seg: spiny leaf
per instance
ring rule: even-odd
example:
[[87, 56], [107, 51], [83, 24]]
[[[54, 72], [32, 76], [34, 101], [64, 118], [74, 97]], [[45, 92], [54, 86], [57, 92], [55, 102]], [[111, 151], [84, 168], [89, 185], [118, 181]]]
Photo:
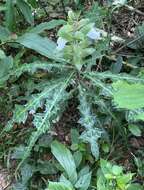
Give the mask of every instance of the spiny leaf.
[[91, 151], [93, 155], [97, 160], [99, 156], [99, 148], [97, 142], [100, 137], [101, 137], [102, 131], [101, 129], [96, 127], [97, 122], [96, 117], [92, 112], [91, 110], [91, 106], [88, 102], [85, 93], [86, 95], [85, 89], [82, 89], [81, 85], [79, 88], [79, 102], [80, 100], [79, 110], [81, 114], [81, 117], [79, 121], [80, 124], [85, 127], [85, 131], [81, 134], [80, 138], [85, 142], [89, 142], [91, 146]]
[[[64, 107], [65, 102], [68, 98], [68, 94], [65, 91], [65, 89], [69, 83], [73, 75], [73, 73], [71, 73], [63, 82], [54, 87], [51, 87], [51, 90], [44, 95], [44, 96], [46, 99], [45, 110], [43, 113], [39, 118], [36, 123], [34, 121], [34, 123], [36, 126], [36, 131], [32, 133], [31, 138], [30, 136], [30, 141], [23, 157], [23, 158], [19, 164], [16, 171], [19, 169], [22, 164], [30, 154], [30, 153], [32, 149], [39, 137], [49, 129], [53, 123], [54, 122], [59, 118], [59, 115], [57, 114], [60, 114], [62, 110], [62, 106]], [[33, 116], [36, 117], [40, 114], [39, 113], [37, 113]], [[31, 107], [31, 103], [30, 106], [28, 107]]]
[[93, 72], [89, 73], [85, 73], [86, 78], [88, 75], [88, 77], [90, 76], [97, 80], [98, 79], [103, 79], [101, 80], [106, 79], [112, 79], [114, 81], [121, 80], [125, 80], [131, 82], [135, 82], [144, 83], [144, 79], [140, 78], [136, 77], [138, 76], [133, 76], [123, 73], [118, 74], [114, 74], [110, 72]]

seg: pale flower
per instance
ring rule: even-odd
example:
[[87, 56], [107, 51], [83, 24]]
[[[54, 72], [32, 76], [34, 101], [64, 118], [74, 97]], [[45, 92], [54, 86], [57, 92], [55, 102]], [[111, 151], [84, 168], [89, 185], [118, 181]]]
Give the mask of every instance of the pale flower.
[[55, 49], [60, 50], [64, 49], [65, 46], [67, 42], [67, 40], [63, 39], [65, 38], [59, 37], [57, 41], [57, 48]]
[[97, 28], [93, 28], [87, 33], [87, 37], [88, 37], [93, 40], [97, 40], [101, 38], [101, 32], [96, 29]]

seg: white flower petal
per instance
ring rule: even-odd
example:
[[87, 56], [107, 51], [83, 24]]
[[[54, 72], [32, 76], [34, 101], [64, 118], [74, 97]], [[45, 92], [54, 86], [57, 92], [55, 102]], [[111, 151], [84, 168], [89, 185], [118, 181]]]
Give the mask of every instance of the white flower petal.
[[59, 37], [57, 41], [57, 50], [62, 50], [65, 46], [67, 42], [67, 40], [66, 40], [61, 37]]
[[101, 38], [101, 32], [96, 29], [97, 28], [93, 28], [87, 33], [87, 37], [88, 37], [93, 40], [97, 40]]
[[35, 114], [35, 110], [31, 110], [30, 109], [29, 114], [33, 114], [31, 115]]

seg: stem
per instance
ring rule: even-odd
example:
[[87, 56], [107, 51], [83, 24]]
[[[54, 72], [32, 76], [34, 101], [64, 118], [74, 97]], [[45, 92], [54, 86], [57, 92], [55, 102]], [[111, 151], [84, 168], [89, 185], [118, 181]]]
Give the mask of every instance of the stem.
[[144, 16], [144, 13], [137, 9], [133, 7], [128, 5], [124, 5], [127, 9], [141, 15]]

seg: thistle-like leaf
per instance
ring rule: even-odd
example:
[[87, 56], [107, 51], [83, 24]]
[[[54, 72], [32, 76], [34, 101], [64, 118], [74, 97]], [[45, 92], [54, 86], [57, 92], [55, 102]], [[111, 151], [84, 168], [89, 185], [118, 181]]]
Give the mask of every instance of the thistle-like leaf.
[[42, 113], [38, 113], [34, 114], [34, 122], [33, 122], [36, 127], [36, 129], [32, 134], [30, 138], [29, 143], [26, 150], [22, 160], [21, 161], [18, 166], [17, 169], [17, 171], [28, 156], [29, 156], [32, 149], [39, 137], [48, 130], [55, 121], [56, 120], [59, 118], [59, 114], [61, 114], [62, 107], [64, 107], [65, 103], [69, 96], [65, 89], [69, 83], [73, 75], [73, 73], [71, 73], [63, 82], [63, 80], [59, 83], [57, 85], [51, 86], [47, 89], [46, 89], [45, 93], [41, 92], [43, 93], [35, 100], [34, 100], [30, 101], [25, 110], [23, 110], [27, 112], [29, 109], [34, 108], [35, 110], [35, 103], [36, 100], [41, 101], [42, 101], [43, 97], [45, 100], [45, 111]]
[[123, 80], [130, 82], [135, 82], [144, 83], [144, 79], [140, 78], [136, 76], [132, 76], [124, 73], [116, 74], [114, 74], [110, 72], [92, 72], [90, 73], [85, 73], [85, 77], [90, 77], [88, 76], [94, 77], [92, 78], [96, 80], [99, 79], [103, 80], [106, 79], [111, 79], [112, 81]]
[[99, 153], [99, 148], [97, 142], [100, 137], [101, 137], [102, 131], [101, 129], [96, 127], [97, 121], [96, 116], [92, 113], [91, 108], [91, 106], [87, 100], [86, 93], [85, 89], [82, 89], [81, 85], [79, 88], [79, 99], [80, 103], [79, 107], [78, 107], [81, 114], [81, 117], [79, 121], [80, 124], [85, 127], [85, 131], [81, 134], [80, 138], [85, 142], [86, 142], [90, 143], [91, 147], [91, 151], [93, 155], [96, 159], [98, 159]]

